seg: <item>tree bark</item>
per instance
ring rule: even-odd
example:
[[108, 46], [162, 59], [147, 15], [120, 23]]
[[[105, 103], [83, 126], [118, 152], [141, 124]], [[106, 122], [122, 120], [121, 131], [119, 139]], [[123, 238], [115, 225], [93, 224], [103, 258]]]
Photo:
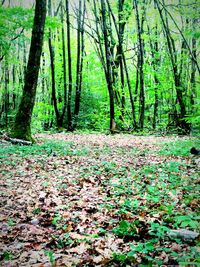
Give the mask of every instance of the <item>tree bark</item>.
[[[152, 65], [154, 72], [153, 77], [154, 75], [154, 98], [155, 96], [154, 107], [153, 118], [152, 127], [155, 131], [156, 128], [156, 124], [158, 115], [158, 106], [159, 102], [158, 95], [158, 87], [160, 84], [157, 74], [158, 68], [160, 64], [160, 60], [158, 57], [159, 50], [158, 43], [158, 28], [157, 23], [156, 21], [155, 30], [155, 41], [151, 40], [151, 39], [149, 40], [151, 51], [152, 61]], [[149, 25], [147, 25], [148, 31], [149, 36], [151, 36]]]
[[71, 51], [71, 45], [70, 28], [70, 24], [69, 7], [69, 2], [70, 1], [66, 0], [66, 14], [67, 32], [67, 42], [68, 60], [68, 95], [67, 112], [67, 119], [68, 119], [67, 123], [67, 127], [68, 131], [72, 131], [73, 130], [72, 125], [72, 118], [71, 107], [72, 89], [72, 68]]
[[43, 42], [44, 30], [46, 15], [46, 0], [36, 0], [35, 13], [32, 34], [31, 43], [28, 62], [27, 68], [25, 76], [25, 80], [22, 97], [17, 114], [16, 115], [14, 126], [11, 135], [16, 138], [23, 139], [29, 141], [33, 141], [31, 134], [31, 121], [33, 109], [35, 101], [36, 92], [40, 62], [41, 55], [42, 51]]
[[[191, 74], [190, 81], [191, 85], [190, 100], [191, 105], [193, 106], [195, 103], [194, 98], [195, 100], [196, 92], [196, 84], [195, 77], [196, 69], [196, 65], [194, 61], [195, 60], [191, 60]], [[196, 40], [193, 36], [192, 38], [192, 52], [195, 59], [196, 61], [197, 59], [197, 52], [196, 54], [197, 47]], [[196, 19], [193, 19], [192, 23], [195, 30], [196, 23]], [[192, 106], [191, 111], [193, 111], [193, 107]]]
[[[56, 120], [58, 128], [59, 127], [61, 126], [60, 123], [60, 116], [57, 104], [56, 89], [55, 72], [55, 51], [54, 46], [52, 42], [53, 37], [51, 31], [51, 29], [49, 29], [49, 36], [48, 41], [50, 57], [51, 74], [52, 90], [52, 98], [54, 109], [56, 116]], [[51, 0], [48, 0], [48, 10], [49, 16], [52, 16], [53, 12], [52, 11], [52, 5]]]
[[76, 75], [76, 86], [75, 105], [74, 111], [75, 119], [74, 126], [73, 128], [75, 129], [77, 125], [78, 116], [80, 108], [81, 93], [82, 87], [82, 74], [83, 66], [84, 46], [84, 24], [86, 8], [85, 4], [85, 0], [83, 2], [83, 7], [82, 5], [82, 1], [80, 0], [79, 1], [79, 5], [78, 9], [79, 9], [77, 21], [78, 26], [77, 33], [77, 56]]
[[101, 4], [102, 20], [102, 27], [104, 38], [105, 55], [106, 59], [106, 78], [109, 95], [110, 105], [110, 131], [112, 134], [115, 130], [115, 115], [114, 98], [114, 94], [112, 77], [111, 66], [111, 57], [109, 49], [108, 33], [108, 29], [106, 19], [106, 10], [105, 1], [103, 0], [101, 0]]
[[[142, 17], [141, 21], [140, 19], [137, 0], [134, 0], [134, 4], [136, 17], [137, 28], [138, 40], [139, 47], [138, 58], [138, 64], [140, 83], [140, 103], [139, 126], [141, 130], [143, 130], [144, 124], [145, 106], [145, 102], [144, 83], [144, 74], [143, 70], [144, 60], [144, 43], [142, 38], [143, 28], [143, 21], [144, 17]], [[144, 16], [144, 15], [145, 14], [141, 15]], [[143, 12], [144, 14], [144, 9]]]
[[180, 114], [181, 116], [180, 121], [180, 125], [184, 133], [188, 133], [190, 130], [190, 126], [185, 119], [186, 113], [186, 106], [183, 97], [182, 84], [180, 75], [178, 71], [178, 65], [177, 54], [174, 40], [171, 35], [170, 32], [167, 21], [167, 17], [165, 21], [163, 14], [158, 0], [155, 0], [159, 13], [162, 23], [165, 34], [167, 41], [168, 48], [170, 60], [171, 60], [172, 68], [173, 72], [174, 82], [176, 90], [177, 99], [180, 107]]
[[67, 81], [66, 64], [66, 55], [65, 38], [64, 23], [63, 4], [61, 7], [61, 14], [62, 30], [62, 53], [63, 61], [63, 74], [64, 90], [64, 103], [62, 111], [60, 118], [60, 125], [63, 125], [63, 122], [67, 106]]

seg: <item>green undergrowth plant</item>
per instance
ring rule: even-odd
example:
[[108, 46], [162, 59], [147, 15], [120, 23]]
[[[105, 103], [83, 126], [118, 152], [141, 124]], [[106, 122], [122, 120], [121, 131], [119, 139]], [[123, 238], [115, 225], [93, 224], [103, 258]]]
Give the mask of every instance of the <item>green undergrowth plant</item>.
[[191, 147], [200, 147], [200, 140], [197, 138], [192, 138], [188, 140], [182, 139], [184, 140], [177, 140], [169, 142], [162, 143], [162, 147], [159, 152], [160, 155], [173, 156], [177, 156], [186, 157], [190, 155], [190, 151]]
[[12, 252], [8, 251], [4, 251], [4, 252], [0, 254], [2, 258], [6, 261], [9, 261], [13, 259], [14, 258], [14, 254], [13, 256]]
[[138, 226], [140, 222], [137, 220], [133, 222], [125, 221], [127, 220], [123, 220], [119, 222], [119, 226], [118, 226], [113, 229], [113, 233], [118, 236], [122, 238], [129, 237], [134, 237], [138, 236], [137, 231], [137, 226]]
[[30, 146], [16, 145], [12, 145], [6, 146], [1, 148], [0, 153], [0, 159], [7, 158], [9, 154], [10, 155], [16, 154], [20, 157], [29, 156], [27, 155], [36, 156], [59, 156], [72, 155], [83, 156], [88, 154], [90, 150], [87, 146], [83, 146], [79, 148], [74, 148], [74, 146], [73, 142], [56, 141], [52, 140], [48, 140], [41, 143], [34, 144]]

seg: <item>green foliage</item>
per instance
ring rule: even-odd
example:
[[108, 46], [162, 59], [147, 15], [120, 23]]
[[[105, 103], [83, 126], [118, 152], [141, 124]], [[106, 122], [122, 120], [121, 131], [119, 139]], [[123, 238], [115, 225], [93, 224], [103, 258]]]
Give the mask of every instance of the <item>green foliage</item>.
[[50, 30], [48, 29], [54, 30], [59, 29], [57, 28], [61, 28], [62, 25], [59, 19], [60, 18], [48, 16], [47, 15], [45, 23], [46, 31]]
[[33, 12], [31, 9], [27, 9], [20, 7], [6, 7], [0, 6], [0, 56], [8, 54], [12, 39], [14, 41], [15, 38], [19, 35], [22, 30], [22, 29], [27, 30], [31, 29], [32, 25], [33, 16]]
[[166, 237], [166, 234], [169, 230], [169, 228], [165, 226], [158, 224], [160, 223], [151, 222], [150, 224], [149, 231], [150, 229], [149, 234], [151, 235], [158, 238], [158, 240], [163, 239]]
[[121, 214], [126, 214], [128, 212], [132, 212], [133, 214], [137, 214], [138, 209], [140, 204], [138, 200], [136, 199], [137, 200], [133, 200], [125, 199], [123, 203], [120, 206], [118, 213]]
[[193, 111], [191, 115], [190, 113], [187, 117], [187, 121], [193, 125], [193, 129], [195, 130], [196, 129], [197, 134], [199, 134], [200, 128], [200, 102], [197, 98], [196, 101], [197, 103], [193, 105]]
[[200, 216], [196, 216], [192, 213], [190, 214], [184, 215], [180, 215], [174, 216], [174, 225], [175, 227], [186, 228], [190, 228], [191, 230], [194, 229], [198, 230], [199, 228], [199, 224]]
[[5, 261], [9, 261], [13, 259], [13, 254], [11, 252], [7, 251], [6, 251], [2, 253], [2, 256]]
[[41, 210], [40, 208], [36, 208], [34, 209], [33, 209], [32, 213], [35, 215], [40, 214]]
[[113, 229], [113, 233], [120, 237], [128, 237], [137, 236], [137, 232], [136, 227], [139, 223], [139, 221], [135, 221], [131, 223], [127, 221], [124, 220], [119, 222], [119, 226]]
[[62, 237], [58, 236], [53, 236], [53, 239], [55, 243], [55, 246], [60, 249], [65, 247], [74, 243], [74, 241], [70, 238], [69, 233], [65, 233], [67, 234], [62, 235]]
[[55, 257], [53, 251], [45, 251], [45, 253], [44, 254], [49, 257], [49, 260], [52, 266], [53, 266], [53, 265], [55, 261]]
[[15, 226], [16, 224], [15, 220], [11, 218], [9, 218], [7, 224], [10, 226]]
[[4, 158], [8, 157], [8, 155], [18, 154], [19, 157], [24, 157], [27, 155], [32, 155], [36, 156], [39, 155], [52, 156], [61, 155], [59, 156], [66, 155], [77, 155], [81, 156], [82, 155], [86, 155], [89, 153], [89, 149], [87, 147], [83, 147], [79, 149], [73, 149], [73, 143], [71, 142], [66, 143], [66, 142], [45, 141], [44, 143], [38, 144], [34, 144], [31, 146], [12, 145], [4, 147], [0, 150], [0, 159], [4, 159]]
[[185, 157], [190, 155], [190, 151], [191, 147], [198, 147], [200, 146], [200, 142], [196, 139], [193, 139], [189, 140], [175, 140], [172, 142], [164, 143], [162, 147], [159, 152], [162, 155], [184, 156]]

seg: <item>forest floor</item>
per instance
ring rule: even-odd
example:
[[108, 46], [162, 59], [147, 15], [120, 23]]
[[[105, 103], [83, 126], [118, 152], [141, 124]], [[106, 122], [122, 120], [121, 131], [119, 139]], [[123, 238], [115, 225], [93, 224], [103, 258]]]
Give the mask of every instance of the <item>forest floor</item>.
[[[199, 241], [196, 237], [199, 230], [199, 224], [198, 209], [200, 205], [199, 194], [199, 166], [198, 158], [189, 155], [191, 146], [200, 146], [199, 139], [190, 137], [162, 137], [148, 136], [89, 134], [60, 134], [37, 134], [37, 143], [32, 146], [26, 146], [12, 145], [7, 142], [0, 142], [1, 208], [0, 224], [1, 238], [1, 244], [0, 265], [8, 267], [25, 266], [37, 267], [54, 266], [147, 266], [173, 265], [196, 266], [200, 263], [200, 256]], [[174, 235], [172, 230], [186, 231], [186, 235]]]

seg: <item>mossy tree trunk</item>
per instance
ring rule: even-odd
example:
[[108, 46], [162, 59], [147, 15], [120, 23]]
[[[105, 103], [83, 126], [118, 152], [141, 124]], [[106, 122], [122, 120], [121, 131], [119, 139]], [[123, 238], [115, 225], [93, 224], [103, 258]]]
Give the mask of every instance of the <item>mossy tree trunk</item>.
[[35, 12], [33, 28], [29, 56], [28, 63], [25, 75], [25, 79], [23, 91], [21, 101], [16, 116], [14, 125], [11, 133], [12, 137], [19, 138], [24, 140], [33, 141], [31, 134], [31, 121], [33, 109], [35, 101], [36, 91], [37, 86], [38, 76], [40, 65], [40, 61], [42, 50], [44, 31], [45, 22], [46, 16], [46, 0], [36, 0]]

